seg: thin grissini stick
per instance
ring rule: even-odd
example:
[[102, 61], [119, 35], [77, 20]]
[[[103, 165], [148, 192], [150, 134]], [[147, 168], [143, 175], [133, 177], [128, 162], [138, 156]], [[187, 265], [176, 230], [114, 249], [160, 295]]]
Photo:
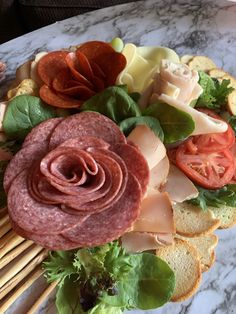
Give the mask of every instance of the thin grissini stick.
[[9, 296], [0, 306], [0, 313], [5, 313], [6, 310], [16, 301], [19, 296], [24, 293], [24, 291], [28, 289], [44, 272], [44, 271], [39, 265], [34, 272], [28, 277], [26, 281]]
[[24, 255], [8, 269], [8, 271], [1, 276], [0, 281], [0, 288], [1, 288], [18, 273], [33, 259], [34, 259], [39, 252], [42, 251], [43, 248], [35, 245], [31, 250]]
[[0, 229], [0, 238], [5, 235], [8, 231], [12, 229], [10, 222], [7, 222], [7, 223], [1, 226]]
[[31, 241], [25, 241], [19, 245], [6, 255], [1, 259], [0, 260], [0, 270], [23, 252], [34, 243]]
[[55, 282], [57, 281], [53, 282], [46, 288], [42, 294], [30, 309], [31, 310], [27, 311], [27, 314], [35, 314], [40, 305], [43, 303], [55, 288], [57, 286], [57, 282]]
[[12, 289], [16, 287], [18, 283], [22, 281], [26, 276], [40, 264], [41, 264], [48, 254], [48, 250], [44, 250], [39, 254], [32, 260], [30, 262], [26, 267], [21, 270], [17, 275], [7, 282], [4, 286], [0, 288], [0, 300], [6, 296]]
[[19, 236], [12, 230], [5, 235], [5, 236], [0, 239], [0, 259], [6, 254], [14, 248], [24, 241], [25, 241], [25, 239]]
[[4, 214], [4, 216], [0, 218], [0, 227], [4, 225], [5, 223], [9, 222], [9, 217], [7, 213], [5, 216]]

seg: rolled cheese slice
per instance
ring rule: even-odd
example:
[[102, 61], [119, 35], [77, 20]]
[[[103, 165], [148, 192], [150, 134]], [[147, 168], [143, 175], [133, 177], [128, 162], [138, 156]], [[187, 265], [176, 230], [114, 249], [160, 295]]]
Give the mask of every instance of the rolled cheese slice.
[[214, 133], [219, 133], [224, 132], [227, 130], [228, 126], [225, 122], [221, 120], [215, 119], [195, 109], [190, 106], [185, 105], [184, 103], [177, 100], [167, 95], [163, 94], [162, 94], [157, 98], [160, 100], [174, 107], [187, 113], [191, 116], [195, 123], [195, 128], [191, 135], [196, 135]]
[[175, 233], [175, 226], [173, 216], [173, 211], [171, 202], [167, 192], [162, 193], [158, 193], [152, 194], [146, 196], [143, 200], [141, 206], [141, 210], [139, 218], [135, 222], [132, 227], [130, 231], [148, 232], [155, 233]]
[[166, 155], [166, 149], [164, 145], [161, 141], [154, 133], [150, 128], [145, 125], [137, 125], [128, 136], [128, 140], [132, 141], [134, 144], [138, 146], [143, 155], [147, 161], [150, 170], [156, 166]]

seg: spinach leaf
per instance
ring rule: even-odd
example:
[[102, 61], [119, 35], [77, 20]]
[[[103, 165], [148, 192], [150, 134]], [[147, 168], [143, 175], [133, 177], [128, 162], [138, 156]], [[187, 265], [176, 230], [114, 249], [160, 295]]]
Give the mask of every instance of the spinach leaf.
[[141, 116], [141, 112], [138, 105], [136, 103], [128, 94], [126, 90], [122, 87], [118, 86], [109, 87], [100, 93], [95, 95], [83, 104], [80, 109], [83, 111], [87, 110], [90, 111], [95, 111], [100, 113], [108, 117], [114, 121], [114, 122], [119, 123], [125, 119], [131, 117]]
[[234, 90], [232, 87], [229, 87], [230, 83], [230, 80], [225, 80], [225, 79], [221, 82], [220, 82], [216, 79], [211, 78], [209, 75], [202, 71], [199, 71], [199, 83], [202, 88], [203, 88], [203, 92], [198, 99], [198, 100], [195, 107], [205, 107], [210, 109], [214, 109], [215, 111], [219, 112], [225, 107], [227, 100], [228, 95]]
[[195, 123], [191, 116], [187, 113], [180, 110], [174, 107], [162, 102], [156, 102], [145, 109], [143, 114], [146, 116], [150, 116], [154, 117], [159, 120], [162, 129], [164, 133], [164, 143], [169, 144], [187, 138], [193, 131], [195, 127]]
[[229, 184], [220, 189], [214, 190], [210, 190], [197, 186], [199, 193], [198, 197], [187, 201], [188, 202], [194, 205], [198, 206], [204, 210], [207, 210], [208, 206], [216, 207], [220, 207], [224, 205], [227, 206], [232, 207], [236, 207], [236, 185], [233, 184]]
[[156, 118], [148, 116], [142, 116], [138, 117], [134, 117], [128, 118], [122, 121], [119, 125], [122, 132], [127, 136], [132, 130], [135, 126], [143, 124], [148, 126], [160, 139], [162, 142], [164, 139], [164, 134], [159, 122]]
[[113, 306], [144, 309], [143, 310], [156, 308], [161, 306], [171, 298], [175, 285], [175, 276], [173, 272], [166, 263], [156, 256], [148, 253], [141, 253], [143, 254], [130, 255], [129, 262], [132, 266], [131, 270], [119, 281], [117, 286], [119, 293], [115, 296], [103, 295], [102, 301]]
[[17, 139], [23, 140], [25, 137], [31, 130], [35, 126], [43, 121], [57, 116], [55, 109], [49, 106], [44, 104], [38, 97], [27, 95], [21, 95], [14, 98], [10, 101], [5, 114], [3, 122], [3, 128], [7, 136], [7, 137]]

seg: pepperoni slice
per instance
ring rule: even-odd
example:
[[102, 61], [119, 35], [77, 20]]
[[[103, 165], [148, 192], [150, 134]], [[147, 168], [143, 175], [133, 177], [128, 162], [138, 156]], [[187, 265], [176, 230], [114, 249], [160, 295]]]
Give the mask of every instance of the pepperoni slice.
[[43, 85], [40, 89], [39, 93], [42, 100], [49, 105], [61, 108], [79, 108], [82, 104], [84, 102], [75, 98], [70, 97], [56, 92], [48, 86], [47, 85]]
[[39, 76], [43, 82], [47, 85], [51, 85], [53, 80], [58, 73], [63, 70], [67, 70], [67, 64], [65, 60], [65, 59], [68, 54], [68, 52], [64, 51], [55, 51], [47, 54], [39, 60], [37, 68]]
[[91, 41], [83, 44], [79, 47], [76, 50], [84, 54], [89, 60], [93, 60], [99, 58], [105, 54], [112, 53], [116, 52], [115, 51], [111, 46], [111, 45], [105, 42], [99, 41]]

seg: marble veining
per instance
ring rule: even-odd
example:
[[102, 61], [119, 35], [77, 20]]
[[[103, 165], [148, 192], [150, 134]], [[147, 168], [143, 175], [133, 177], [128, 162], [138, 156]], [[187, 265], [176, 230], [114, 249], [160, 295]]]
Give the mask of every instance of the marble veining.
[[[7, 76], [5, 81], [0, 87], [0, 97], [4, 92], [14, 76], [15, 69], [26, 60], [32, 58], [37, 52], [54, 50], [77, 44], [84, 41], [98, 39], [107, 41], [116, 36], [122, 37], [125, 42], [132, 42], [138, 45], [158, 45], [167, 46], [176, 50], [180, 55], [187, 54], [199, 54], [208, 55], [215, 60], [217, 65], [236, 75], [235, 57], [236, 51], [236, 4], [232, 2], [219, 0], [215, 1], [205, 0], [146, 0], [104, 9], [78, 16], [62, 21], [10, 41], [0, 46], [0, 60], [7, 62]], [[216, 252], [216, 263], [209, 272], [203, 274], [203, 280], [200, 288], [193, 298], [182, 303], [170, 303], [160, 309], [149, 311], [132, 311], [133, 314], [199, 314], [236, 314], [236, 228], [229, 230], [216, 232], [220, 239]], [[9, 309], [8, 314], [16, 313], [23, 314], [24, 310], [19, 310], [19, 305], [34, 295], [36, 288], [29, 291]], [[53, 304], [54, 297], [52, 295], [47, 302], [42, 306], [38, 313], [56, 313]]]

